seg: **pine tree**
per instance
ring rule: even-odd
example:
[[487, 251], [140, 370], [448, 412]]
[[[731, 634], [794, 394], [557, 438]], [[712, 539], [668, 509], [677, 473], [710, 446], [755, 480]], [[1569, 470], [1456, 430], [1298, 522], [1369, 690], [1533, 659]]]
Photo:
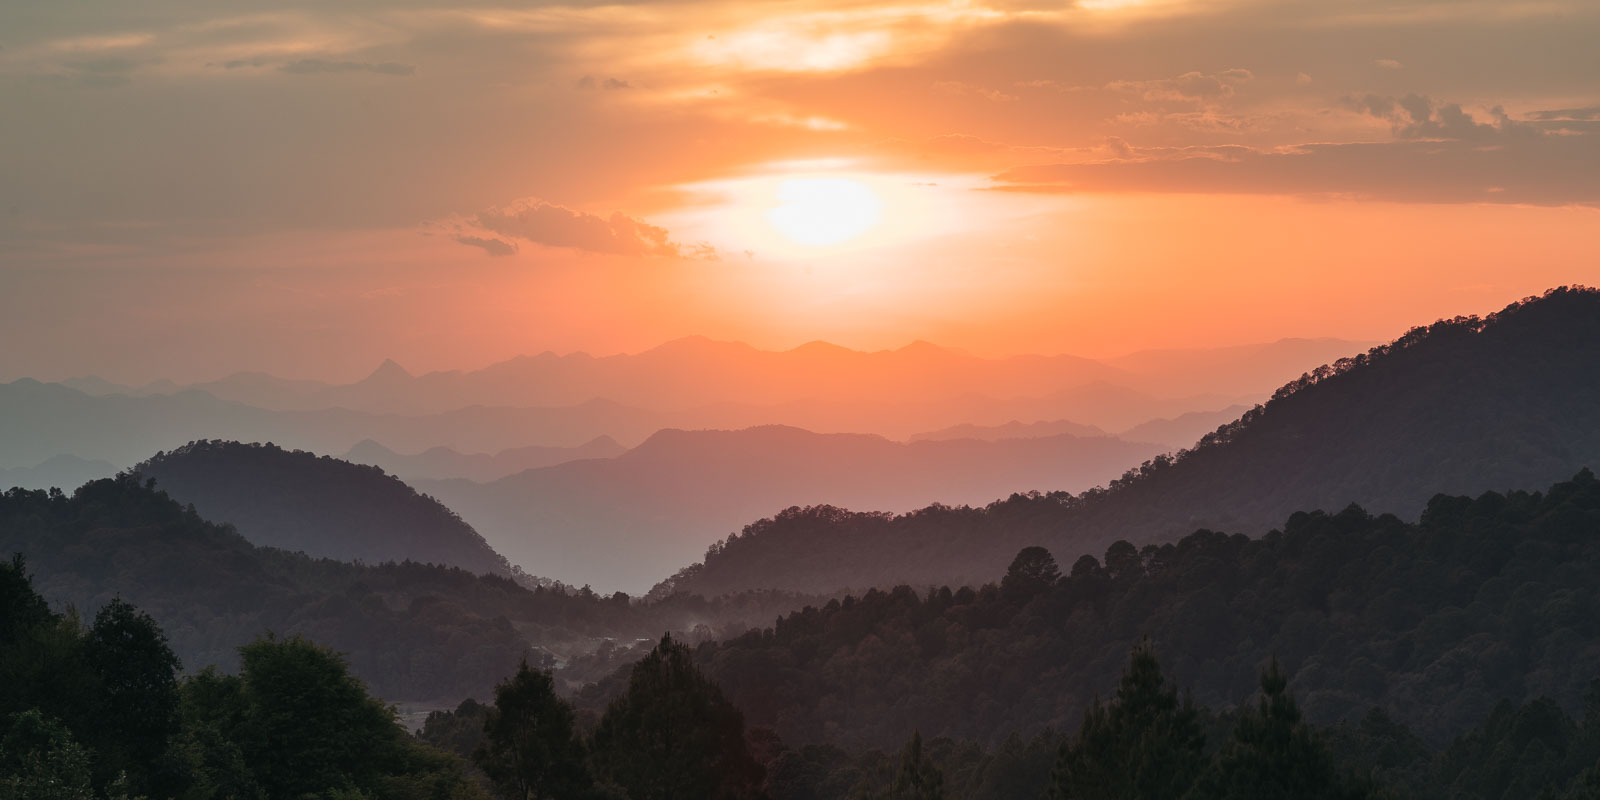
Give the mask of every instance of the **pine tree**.
[[722, 694], [720, 689], [695, 668], [691, 651], [668, 636], [648, 655], [633, 667], [626, 692], [608, 707], [593, 735], [593, 754], [599, 776], [618, 785], [631, 800], [744, 800], [760, 797], [764, 768], [751, 756], [745, 741], [743, 716]]
[[1134, 648], [1113, 700], [1104, 704], [1097, 699], [1089, 709], [1078, 734], [1063, 745], [1052, 775], [1050, 798], [1060, 800], [1167, 800], [1182, 796], [1204, 769], [1204, 736], [1199, 727], [1198, 713], [1187, 696], [1180, 701], [1176, 688], [1166, 683], [1148, 640]]
[[1199, 782], [1188, 800], [1253, 800], [1260, 797], [1281, 800], [1341, 800], [1366, 796], [1365, 790], [1343, 776], [1335, 766], [1327, 746], [1311, 725], [1307, 724], [1287, 687], [1288, 680], [1275, 657], [1260, 677], [1261, 696], [1255, 707], [1242, 709], [1233, 736], [1207, 774]]

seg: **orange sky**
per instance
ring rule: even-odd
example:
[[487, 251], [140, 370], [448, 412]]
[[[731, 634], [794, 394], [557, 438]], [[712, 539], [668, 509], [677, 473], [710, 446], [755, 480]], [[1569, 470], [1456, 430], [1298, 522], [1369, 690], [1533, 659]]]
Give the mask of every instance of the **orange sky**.
[[13, 347], [0, 356], [0, 380], [95, 373], [118, 380], [193, 379], [258, 368], [289, 376], [351, 379], [389, 356], [416, 370], [470, 367], [537, 350], [635, 351], [690, 333], [784, 349], [817, 338], [868, 350], [924, 339], [985, 354], [1038, 352], [1110, 355], [1150, 347], [1209, 346], [1311, 335], [1383, 340], [1438, 316], [1485, 312], [1559, 283], [1595, 283], [1600, 211], [1600, 89], [1594, 52], [1600, 8], [1580, 0], [1360, 0], [1331, 4], [1122, 0], [887, 3], [833, 2], [460, 5], [442, 2], [228, 4], [173, 0], [157, 3], [20, 4], [0, 16], [0, 320]]

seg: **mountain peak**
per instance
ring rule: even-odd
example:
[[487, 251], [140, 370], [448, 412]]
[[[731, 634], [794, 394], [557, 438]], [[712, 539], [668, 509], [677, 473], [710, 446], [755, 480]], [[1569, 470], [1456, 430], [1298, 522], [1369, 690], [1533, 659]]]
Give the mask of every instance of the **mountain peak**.
[[392, 359], [386, 359], [362, 382], [370, 382], [404, 380], [409, 380], [414, 376], [402, 366]]

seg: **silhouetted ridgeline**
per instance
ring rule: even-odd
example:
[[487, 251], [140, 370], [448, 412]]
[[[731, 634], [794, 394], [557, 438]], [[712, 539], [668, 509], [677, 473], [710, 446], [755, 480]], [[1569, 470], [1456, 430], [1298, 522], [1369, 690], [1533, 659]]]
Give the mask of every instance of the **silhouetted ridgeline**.
[[1548, 484], [1600, 459], [1600, 291], [1562, 287], [1484, 318], [1461, 317], [1412, 330], [1393, 343], [1321, 368], [1280, 389], [1271, 401], [1207, 436], [1191, 450], [1151, 461], [1104, 488], [1073, 494], [1018, 495], [980, 510], [933, 507], [895, 517], [825, 508], [792, 509], [745, 529], [657, 588], [710, 595], [752, 587], [826, 593], [843, 587], [956, 585], [998, 573], [1021, 546], [1043, 544], [1066, 560], [1124, 538], [1138, 543], [1168, 541], [1202, 527], [1258, 534], [1299, 509], [1338, 509], [1354, 501], [1374, 510], [1410, 515], [1436, 492], [1459, 493]]
[[412, 561], [459, 567], [474, 573], [512, 576], [512, 566], [454, 512], [379, 468], [300, 451], [287, 451], [273, 445], [215, 441], [196, 441], [153, 457], [134, 468], [135, 473], [155, 479], [158, 485], [178, 502], [192, 504], [203, 518], [233, 525], [247, 539], [256, 544], [345, 561]]
[[[1054, 562], [1038, 547], [1024, 552], [1000, 586], [920, 593], [901, 586], [781, 617], [774, 628], [698, 648], [697, 660], [756, 725], [772, 725], [786, 742], [892, 747], [915, 728], [927, 735], [997, 742], [1011, 733], [1075, 726], [1093, 695], [1114, 681], [1130, 646], [1147, 635], [1198, 702], [1222, 708], [1251, 693], [1257, 666], [1274, 653], [1294, 677], [1294, 688], [1310, 718], [1324, 722], [1357, 716], [1377, 705], [1433, 743], [1445, 742], [1488, 717], [1501, 697], [1520, 701], [1544, 695], [1574, 710], [1600, 666], [1600, 482], [1587, 470], [1543, 493], [1486, 493], [1475, 499], [1438, 495], [1415, 524], [1350, 508], [1336, 514], [1298, 513], [1262, 539], [1202, 531], [1160, 547], [1115, 543], [1101, 560], [1084, 556], [1057, 581]], [[604, 681], [582, 696], [594, 705], [616, 689]]]
[[[0, 554], [23, 553], [40, 593], [58, 607], [97, 608], [118, 596], [148, 611], [162, 625], [184, 664], [235, 666], [237, 646], [266, 631], [302, 633], [348, 655], [353, 670], [381, 696], [395, 701], [482, 696], [526, 655], [533, 660], [589, 653], [609, 638], [625, 645], [673, 630], [689, 631], [704, 625], [697, 635], [707, 637], [726, 624], [742, 631], [746, 620], [769, 620], [804, 601], [767, 592], [714, 603], [687, 596], [649, 605], [630, 603], [626, 596], [601, 597], [585, 589], [573, 594], [542, 588], [527, 590], [509, 578], [476, 575], [460, 569], [406, 562], [362, 566], [252, 545], [230, 528], [208, 522], [162, 493], [127, 475], [88, 483], [73, 493], [14, 490], [0, 494]], [[606, 657], [575, 660], [569, 670], [571, 680], [585, 680], [585, 669], [611, 670]]]

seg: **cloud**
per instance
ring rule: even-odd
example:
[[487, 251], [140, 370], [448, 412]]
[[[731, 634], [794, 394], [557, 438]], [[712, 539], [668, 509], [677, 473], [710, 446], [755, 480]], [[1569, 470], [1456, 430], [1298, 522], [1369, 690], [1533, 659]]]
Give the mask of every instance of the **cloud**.
[[1512, 119], [1496, 107], [1488, 121], [1480, 121], [1455, 104], [1440, 104], [1416, 94], [1397, 99], [1370, 95], [1348, 103], [1363, 112], [1389, 121], [1397, 138], [1388, 142], [1316, 143], [1276, 149], [1235, 146], [1137, 149], [1117, 160], [1018, 166], [994, 176], [1001, 189], [1037, 192], [1149, 192], [1333, 196], [1401, 202], [1440, 203], [1482, 202], [1539, 205], [1600, 205], [1600, 130], [1575, 129], [1567, 122], [1542, 123]]
[[1346, 99], [1346, 106], [1390, 122], [1394, 136], [1407, 139], [1482, 140], [1515, 135], [1537, 135], [1538, 130], [1510, 118], [1499, 105], [1490, 110], [1491, 122], [1479, 122], [1458, 104], [1439, 104], [1427, 97], [1412, 93], [1400, 98], [1370, 94], [1358, 99]]
[[587, 91], [598, 90], [625, 90], [635, 88], [627, 81], [611, 77], [598, 78], [591, 75], [585, 75], [576, 82], [576, 88]]
[[[302, 59], [284, 64], [279, 70], [286, 73], [300, 75], [351, 73], [360, 72], [401, 77], [408, 77], [414, 74], [415, 68], [411, 65], [392, 62], [377, 63], [346, 61], [331, 61], [320, 59]], [[248, 61], [231, 61], [224, 64], [228, 69], [249, 65]]]
[[1373, 64], [1381, 68], [1395, 70], [1403, 68], [1403, 64], [1397, 60], [1386, 58], [1375, 59]]
[[1254, 76], [1248, 69], [1228, 69], [1217, 73], [1210, 74], [1192, 71], [1174, 78], [1142, 81], [1114, 81], [1106, 85], [1107, 90], [1134, 93], [1149, 101], [1213, 102], [1232, 97], [1238, 86], [1253, 80]]
[[705, 244], [684, 244], [670, 240], [669, 230], [617, 212], [605, 217], [572, 209], [534, 198], [527, 198], [508, 205], [479, 212], [464, 222], [480, 232], [461, 231], [456, 237], [456, 241], [483, 249], [492, 255], [508, 255], [518, 248], [507, 238], [524, 240], [549, 247], [564, 247], [590, 252], [639, 257], [717, 259], [715, 249]]
[[454, 237], [456, 242], [466, 245], [481, 248], [490, 256], [499, 257], [512, 255], [518, 252], [518, 248], [515, 243], [493, 237], [482, 237], [462, 234]]
[[1600, 121], [1600, 105], [1584, 108], [1573, 108], [1537, 111], [1530, 115], [1530, 119], [1542, 121]]
[[1018, 100], [1018, 97], [993, 89], [962, 81], [940, 81], [933, 84], [935, 90], [943, 93], [981, 97], [992, 102], [1009, 102]]

